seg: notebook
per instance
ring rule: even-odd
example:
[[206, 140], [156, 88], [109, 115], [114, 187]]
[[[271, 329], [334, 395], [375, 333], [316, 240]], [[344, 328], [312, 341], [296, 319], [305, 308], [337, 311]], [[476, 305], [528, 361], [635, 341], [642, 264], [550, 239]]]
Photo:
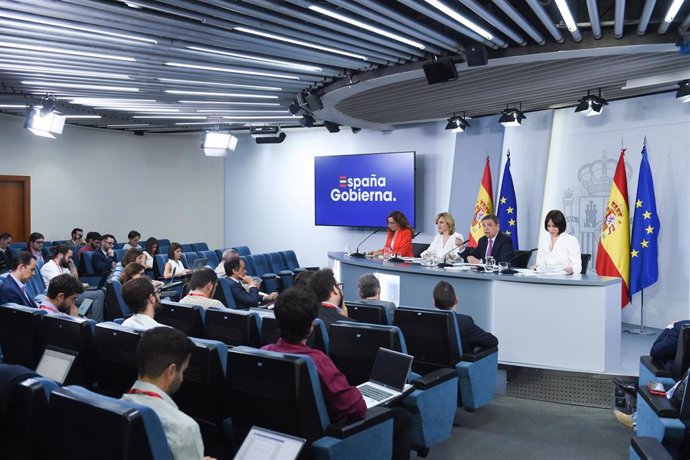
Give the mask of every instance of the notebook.
[[234, 460], [292, 460], [296, 459], [306, 440], [254, 426], [250, 431], [241, 446]]
[[44, 377], [53, 380], [62, 385], [65, 381], [75, 360], [79, 356], [77, 352], [51, 346], [47, 346], [44, 351], [35, 372]]
[[413, 360], [413, 356], [383, 348], [379, 348], [375, 360], [370, 376], [370, 380], [358, 386], [368, 408], [374, 407], [388, 402], [400, 396], [413, 386], [406, 383], [407, 379]]

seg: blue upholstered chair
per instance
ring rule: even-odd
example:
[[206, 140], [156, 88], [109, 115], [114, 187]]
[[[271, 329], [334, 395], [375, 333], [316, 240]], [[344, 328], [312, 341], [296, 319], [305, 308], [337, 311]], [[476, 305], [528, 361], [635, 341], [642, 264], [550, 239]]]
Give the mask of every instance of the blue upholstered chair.
[[156, 313], [155, 319], [160, 323], [177, 329], [192, 337], [203, 337], [205, 310], [202, 306], [183, 304], [167, 300], [162, 300], [161, 307]]
[[111, 322], [104, 322], [96, 325], [94, 336], [95, 370], [94, 381], [98, 392], [110, 396], [119, 397], [129, 389], [138, 376], [136, 361], [136, 349], [140, 339], [140, 333], [130, 328]]
[[393, 423], [390, 412], [383, 408], [370, 409], [365, 420], [342, 426], [331, 425], [324, 401], [315, 366], [309, 356], [277, 353], [245, 347], [236, 347], [228, 352], [227, 394], [227, 410], [231, 417], [226, 422], [227, 430], [232, 432], [238, 445], [253, 425], [306, 439], [305, 449], [316, 459], [338, 459], [377, 460], [390, 458], [392, 454]]
[[[415, 390], [404, 398], [403, 406], [413, 417], [413, 426], [412, 447], [423, 455], [431, 447], [444, 441], [450, 437], [457, 406], [458, 376], [452, 369], [440, 369], [424, 376], [411, 375], [408, 381], [415, 386]], [[346, 376], [350, 384], [355, 386], [368, 381], [373, 367], [378, 348], [385, 348], [404, 353], [408, 352], [404, 338], [398, 328], [394, 326], [355, 323], [342, 321], [332, 324], [329, 330], [329, 355], [338, 369]]]
[[320, 267], [301, 267], [296, 256], [295, 251], [291, 250], [280, 251], [281, 256], [285, 261], [288, 268], [295, 273], [306, 270], [318, 270]]
[[207, 243], [203, 242], [199, 242], [197, 243], [192, 243], [191, 245], [194, 251], [197, 252], [208, 251], [209, 249]]
[[45, 310], [17, 305], [11, 305], [0, 306], [0, 346], [3, 356], [3, 362], [10, 364], [18, 364], [35, 370], [42, 352], [40, 340], [42, 317], [46, 314]]
[[673, 460], [674, 458], [663, 446], [657, 439], [650, 437], [645, 437], [633, 436], [631, 439], [631, 443], [629, 451], [629, 456], [630, 460]]
[[218, 278], [218, 285], [215, 292], [214, 297], [216, 299], [223, 303], [227, 308], [232, 309], [237, 309], [237, 306], [234, 300], [231, 289], [230, 285], [231, 281], [225, 278]]
[[[307, 345], [312, 348], [317, 349], [327, 354], [329, 349], [329, 337], [328, 330], [324, 322], [318, 318], [314, 320], [312, 333], [307, 339]], [[280, 338], [277, 320], [272, 312], [261, 313], [261, 346], [274, 343]]]
[[166, 254], [158, 254], [154, 256], [153, 269], [154, 267], [154, 273], [157, 278], [162, 278], [165, 270], [165, 265], [168, 260], [167, 252]]
[[221, 259], [222, 258], [219, 258], [215, 251], [207, 250], [201, 250], [197, 252], [200, 258], [206, 258], [208, 261], [208, 265], [214, 268], [218, 265]]
[[289, 269], [284, 261], [278, 252], [272, 252], [264, 255], [268, 260], [272, 272], [277, 274], [280, 279], [280, 286], [281, 290], [285, 290], [292, 286], [294, 279], [295, 274]]
[[262, 291], [269, 293], [279, 291], [280, 287], [277, 274], [273, 273], [268, 257], [264, 254], [255, 254], [251, 256], [247, 256], [247, 260], [253, 259], [255, 270], [254, 276], [259, 276], [262, 280]]
[[124, 255], [128, 250], [120, 248], [118, 249], [114, 249], [115, 259], [117, 261], [121, 261]]
[[233, 247], [240, 255], [241, 256], [247, 256], [252, 254], [250, 250], [247, 246], [235, 246], [237, 247]]
[[[49, 404], [48, 419], [51, 429], [43, 433], [45, 442], [54, 458], [93, 458], [157, 460], [172, 460], [164, 429], [156, 413], [149, 407], [101, 395], [78, 386], [68, 386], [53, 390]], [[74, 437], [77, 429], [79, 435]]]
[[443, 368], [453, 368], [457, 370], [459, 387], [458, 404], [469, 410], [474, 410], [489, 403], [493, 397], [496, 382], [498, 349], [493, 348], [474, 353], [463, 353], [455, 313], [450, 311], [400, 307], [395, 310], [394, 324], [400, 328], [405, 337], [409, 353], [414, 356], [413, 370], [421, 375]]
[[675, 406], [664, 396], [652, 395], [646, 385], [639, 387], [637, 398], [636, 431], [636, 436], [656, 438], [675, 458], [679, 457], [690, 420], [690, 398], [688, 397], [690, 385], [686, 385], [680, 409]]
[[186, 252], [195, 252], [191, 244], [182, 244], [180, 245], [183, 253]]
[[650, 356], [641, 356], [639, 370], [639, 386], [644, 386], [649, 382], [656, 381], [670, 386], [681, 378], [690, 365], [690, 325], [686, 325], [681, 330], [678, 338], [678, 342], [675, 355], [673, 370], [670, 369], [662, 362], [655, 360]]
[[79, 274], [80, 274], [80, 281], [87, 283], [92, 286], [98, 286], [101, 280], [101, 276], [95, 274], [92, 262], [93, 255], [93, 251], [88, 251], [83, 253], [81, 258]]
[[166, 248], [170, 246], [171, 242], [169, 239], [159, 239], [159, 247], [166, 247]]
[[257, 270], [254, 260], [254, 258], [251, 254], [247, 256], [243, 256], [239, 257], [245, 262], [245, 269], [248, 275], [253, 276], [259, 276]]
[[195, 252], [183, 252], [181, 255], [181, 259], [185, 268], [190, 269], [193, 267], [194, 263], [199, 257], [197, 253]]
[[254, 347], [260, 347], [260, 339], [261, 321], [258, 314], [253, 311], [230, 309], [218, 309], [212, 308], [207, 310], [206, 309], [203, 336], [204, 338], [220, 341], [229, 346], [239, 346], [244, 345]]
[[106, 321], [111, 321], [115, 319], [129, 316], [133, 313], [124, 300], [121, 294], [122, 286], [119, 280], [114, 280], [106, 284], [105, 301], [105, 309], [104, 316]]
[[89, 387], [93, 381], [94, 373], [94, 351], [93, 342], [96, 323], [92, 319], [78, 318], [60, 314], [49, 313], [43, 316], [41, 328], [41, 343], [43, 347], [52, 346], [74, 351], [79, 353], [72, 366], [67, 379], [63, 384], [76, 384]]
[[357, 302], [345, 301], [348, 311], [348, 316], [358, 322], [363, 323], [386, 325], [393, 325], [393, 317], [384, 305], [368, 304]]

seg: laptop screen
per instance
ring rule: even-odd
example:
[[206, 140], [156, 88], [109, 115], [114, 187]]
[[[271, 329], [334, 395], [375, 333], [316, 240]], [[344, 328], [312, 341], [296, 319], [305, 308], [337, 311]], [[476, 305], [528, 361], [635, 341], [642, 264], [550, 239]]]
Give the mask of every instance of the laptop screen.
[[199, 258], [195, 260], [193, 264], [192, 271], [196, 271], [206, 266], [208, 262], [208, 258]]
[[234, 460], [262, 460], [266, 459], [275, 460], [295, 460], [306, 440], [287, 435], [256, 427], [252, 427], [236, 456]]
[[45, 350], [37, 367], [35, 372], [44, 377], [53, 380], [60, 384], [64, 383], [68, 375], [72, 365], [78, 353], [66, 350], [58, 349], [54, 347], [48, 346]]
[[84, 298], [78, 309], [78, 311], [80, 316], [86, 316], [88, 313], [90, 309], [94, 299]]
[[402, 392], [404, 388], [411, 366], [413, 360], [413, 356], [383, 348], [379, 348], [375, 360], [371, 373], [370, 380], [375, 383]]

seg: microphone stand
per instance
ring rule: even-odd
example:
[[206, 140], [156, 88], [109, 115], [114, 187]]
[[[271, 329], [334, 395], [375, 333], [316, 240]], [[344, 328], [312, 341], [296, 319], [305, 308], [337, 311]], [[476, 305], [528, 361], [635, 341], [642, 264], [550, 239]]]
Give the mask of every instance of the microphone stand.
[[357, 247], [355, 252], [350, 254], [351, 259], [352, 258], [365, 258], [366, 254], [358, 252], [361, 245], [365, 242], [372, 236], [380, 231], [380, 229], [376, 229], [363, 240], [359, 243]]
[[458, 250], [463, 247], [467, 245], [469, 243], [469, 239], [464, 241], [463, 242], [463, 243], [458, 246], [457, 246], [446, 252], [443, 256], [443, 260], [439, 263], [438, 262], [437, 267], [442, 268], [450, 267], [454, 265], [446, 262], [446, 257], [452, 252]]

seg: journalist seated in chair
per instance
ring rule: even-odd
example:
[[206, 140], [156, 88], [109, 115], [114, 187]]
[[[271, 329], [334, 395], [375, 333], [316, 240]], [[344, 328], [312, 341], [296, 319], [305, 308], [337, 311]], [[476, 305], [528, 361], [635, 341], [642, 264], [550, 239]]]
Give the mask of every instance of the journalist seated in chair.
[[481, 223], [484, 234], [479, 240], [476, 247], [466, 249], [460, 255], [472, 264], [478, 264], [489, 257], [493, 257], [496, 262], [511, 262], [514, 250], [512, 240], [509, 236], [500, 231], [500, 225], [497, 216], [491, 214], [483, 217]]
[[161, 326], [167, 327], [157, 322], [154, 318], [156, 311], [160, 310], [161, 306], [160, 299], [150, 278], [145, 275], [139, 278], [130, 280], [122, 286], [121, 295], [126, 304], [130, 307], [134, 314], [125, 320], [122, 325], [139, 330], [146, 330]]
[[[53, 255], [51, 259], [42, 266], [40, 272], [45, 285], [48, 286], [54, 277], [64, 274], [70, 274], [75, 280], [79, 281], [79, 275], [76, 266], [73, 261], [73, 250], [66, 245], [53, 246]], [[87, 316], [97, 322], [102, 322], [104, 318], [104, 311], [105, 295], [103, 291], [99, 289], [82, 291], [78, 295], [77, 302], [80, 303], [87, 298], [93, 300], [92, 306]], [[88, 284], [83, 283], [83, 288], [88, 288]]]
[[360, 298], [359, 302], [364, 304], [381, 305], [385, 307], [392, 317], [396, 307], [393, 302], [380, 300], [381, 288], [379, 281], [372, 273], [367, 273], [360, 276], [357, 283], [358, 289], [358, 293]]
[[9, 247], [12, 242], [13, 238], [10, 233], [2, 233], [0, 236], [0, 273], [7, 272], [11, 270], [12, 262], [12, 256]]
[[31, 253], [35, 257], [38, 264], [44, 264], [43, 252], [44, 242], [45, 241], [44, 237], [41, 233], [35, 232], [30, 234], [29, 238], [29, 242], [25, 250]]
[[[359, 420], [365, 418], [367, 410], [366, 404], [359, 390], [349, 384], [346, 378], [338, 369], [327, 355], [306, 345], [307, 338], [311, 333], [313, 328], [312, 323], [317, 317], [320, 306], [318, 300], [310, 290], [303, 286], [293, 286], [279, 295], [276, 301], [274, 310], [281, 337], [275, 344], [265, 345], [262, 349], [276, 352], [308, 355], [312, 359], [319, 377], [322, 391], [330, 419], [334, 423]], [[411, 446], [411, 416], [401, 408], [394, 408], [393, 451], [393, 459], [409, 459]]]
[[226, 274], [225, 267], [225, 263], [229, 261], [232, 257], [240, 257], [239, 252], [232, 248], [223, 251], [222, 258], [218, 265], [216, 266], [215, 271], [218, 276], [224, 278], [230, 276], [229, 274]]
[[167, 327], [158, 327], [146, 331], [142, 336], [137, 347], [136, 356], [138, 378], [129, 391], [121, 399], [151, 407], [159, 418], [163, 426], [173, 460], [195, 460], [199, 459], [214, 460], [209, 457], [204, 457], [204, 447], [199, 426], [195, 420], [180, 410], [171, 397], [183, 383], [184, 373], [188, 366], [195, 345], [183, 332]]
[[156, 255], [159, 253], [159, 244], [158, 240], [154, 237], [149, 237], [146, 242], [146, 247], [144, 253], [146, 259], [145, 261], [145, 265], [147, 269], [153, 269], [154, 257]]
[[128, 234], [128, 242], [124, 244], [122, 248], [124, 249], [128, 249], [137, 248], [141, 249], [141, 246], [139, 244], [139, 240], [141, 239], [141, 235], [138, 231], [134, 230], [131, 230]]
[[[477, 349], [484, 349], [498, 347], [498, 339], [492, 334], [485, 331], [475, 324], [471, 316], [455, 312], [456, 319], [460, 336], [462, 349], [463, 353], [470, 353]], [[448, 282], [442, 281], [436, 285], [433, 292], [434, 304], [436, 308], [443, 310], [451, 310], [455, 311], [459, 302], [454, 289]]]
[[73, 249], [78, 246], [86, 244], [83, 237], [84, 233], [83, 229], [79, 228], [74, 228], [71, 232], [71, 239], [66, 242], [69, 247]]
[[86, 238], [86, 244], [79, 249], [77, 253], [77, 262], [81, 263], [82, 258], [82, 254], [86, 252], [93, 252], [100, 247], [101, 242], [102, 238], [101, 234], [97, 232], [88, 232]]
[[173, 278], [173, 269], [175, 276], [184, 276], [189, 274], [192, 270], [185, 269], [181, 259], [182, 253], [182, 249], [180, 244], [176, 242], [172, 242], [169, 247], [168, 252], [168, 260], [165, 264], [163, 278], [168, 279]]
[[12, 262], [11, 272], [0, 286], [0, 305], [11, 303], [36, 308], [37, 306], [26, 290], [25, 286], [34, 275], [36, 268], [36, 259], [30, 252], [22, 251], [15, 255]]
[[680, 371], [675, 368], [675, 361], [680, 332], [684, 326], [690, 325], [690, 320], [681, 320], [670, 323], [660, 334], [653, 344], [649, 355], [654, 359], [663, 362], [667, 369], [673, 372]]
[[448, 212], [442, 212], [437, 215], [435, 221], [438, 233], [434, 238], [429, 247], [421, 253], [421, 257], [425, 257], [427, 254], [435, 256], [439, 258], [446, 257], [454, 260], [457, 256], [457, 252], [452, 249], [461, 246], [464, 242], [464, 238], [462, 234], [456, 232], [455, 222], [453, 216]]
[[117, 262], [113, 268], [108, 278], [108, 282], [118, 279], [128, 264], [134, 262], [144, 265], [146, 260], [143, 250], [139, 248], [129, 248], [124, 254], [121, 261]]
[[532, 268], [537, 271], [557, 271], [562, 270], [568, 274], [579, 274], [582, 270], [582, 266], [580, 246], [577, 238], [565, 232], [566, 228], [566, 218], [560, 210], [552, 210], [547, 213], [544, 223], [545, 232], [540, 236], [536, 263]]
[[115, 267], [115, 254], [113, 249], [115, 242], [114, 236], [109, 234], [103, 234], [100, 244], [100, 248], [95, 250], [92, 257], [92, 263], [95, 275], [103, 275], [110, 272]]
[[79, 316], [77, 304], [77, 295], [83, 292], [83, 286], [79, 281], [69, 274], [62, 274], [56, 276], [51, 279], [48, 287], [46, 296], [42, 301], [39, 308], [47, 311], [50, 313], [63, 314], [75, 317]]
[[343, 298], [342, 285], [336, 281], [333, 271], [327, 267], [316, 272], [309, 280], [307, 286], [315, 295], [317, 299], [321, 304], [318, 314], [318, 318], [324, 322], [328, 329], [333, 322], [340, 321], [352, 321], [348, 316], [348, 311]]
[[226, 273], [231, 281], [230, 286], [233, 298], [238, 309], [246, 309], [259, 306], [261, 303], [268, 302], [275, 300], [278, 294], [275, 292], [268, 294], [259, 291], [260, 281], [254, 279], [246, 273], [245, 261], [238, 256], [230, 258], [224, 265]]
[[180, 300], [180, 303], [184, 304], [201, 306], [205, 309], [210, 308], [225, 308], [222, 302], [213, 298], [218, 282], [218, 277], [213, 269], [205, 267], [193, 273], [189, 283], [190, 291], [185, 297]]

